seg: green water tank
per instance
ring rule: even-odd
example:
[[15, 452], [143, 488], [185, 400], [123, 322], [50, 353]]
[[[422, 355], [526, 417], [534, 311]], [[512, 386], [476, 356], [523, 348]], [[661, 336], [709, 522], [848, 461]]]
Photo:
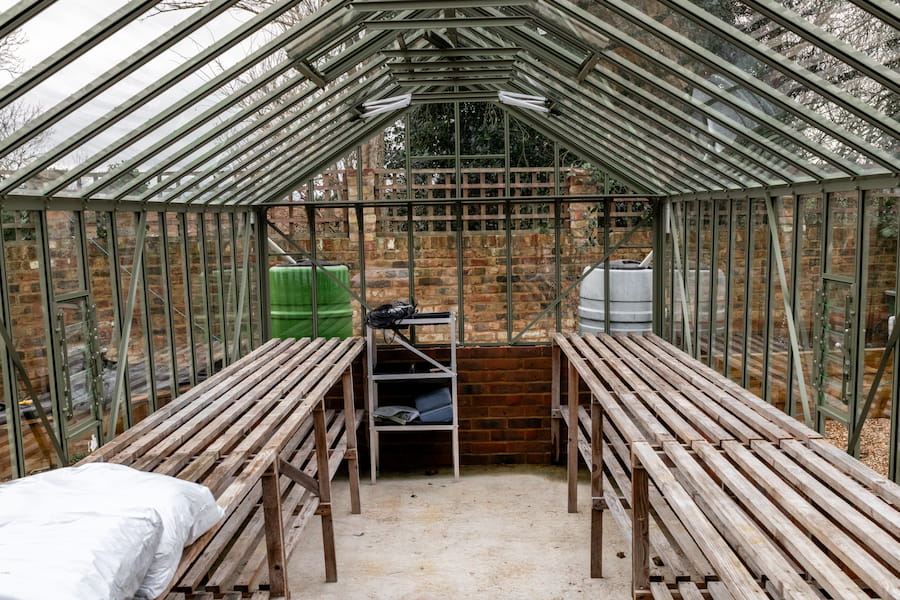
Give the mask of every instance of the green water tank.
[[[270, 321], [272, 338], [300, 338], [313, 336], [312, 264], [307, 260], [294, 264], [277, 265], [269, 269], [270, 299]], [[318, 336], [346, 338], [353, 335], [351, 296], [346, 288], [337, 283], [322, 271], [326, 271], [349, 288], [349, 270], [347, 266], [319, 262], [316, 278], [316, 289]]]

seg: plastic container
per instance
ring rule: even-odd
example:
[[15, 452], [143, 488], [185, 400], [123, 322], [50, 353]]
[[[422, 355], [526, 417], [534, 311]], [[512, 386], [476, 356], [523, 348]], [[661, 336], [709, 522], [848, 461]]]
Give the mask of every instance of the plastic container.
[[[313, 336], [312, 265], [309, 261], [303, 261], [295, 264], [279, 265], [269, 268], [270, 300], [270, 321], [272, 338], [300, 338]], [[317, 336], [345, 338], [353, 336], [352, 306], [349, 291], [338, 284], [323, 271], [328, 272], [349, 287], [349, 268], [345, 265], [320, 263], [316, 276]]]
[[[617, 260], [609, 262], [609, 294], [610, 332], [635, 332], [650, 331], [652, 327], [653, 304], [652, 269], [640, 266], [639, 261], [629, 260]], [[581, 283], [578, 314], [581, 333], [599, 333], [605, 331], [605, 299], [607, 295], [605, 285], [605, 268], [601, 266], [592, 271]]]

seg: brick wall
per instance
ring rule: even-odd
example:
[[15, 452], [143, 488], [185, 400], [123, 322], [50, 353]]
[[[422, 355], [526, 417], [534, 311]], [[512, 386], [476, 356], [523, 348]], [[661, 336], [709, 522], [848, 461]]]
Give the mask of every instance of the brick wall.
[[[493, 346], [458, 348], [459, 431], [461, 463], [471, 465], [500, 464], [548, 464], [551, 459], [550, 421], [551, 349], [547, 346]], [[381, 468], [387, 471], [452, 465], [450, 434], [443, 432], [381, 433]], [[391, 393], [384, 383], [382, 387], [381, 404], [408, 402], [408, 395], [402, 389]], [[385, 350], [379, 356], [394, 361], [404, 359], [401, 351]]]

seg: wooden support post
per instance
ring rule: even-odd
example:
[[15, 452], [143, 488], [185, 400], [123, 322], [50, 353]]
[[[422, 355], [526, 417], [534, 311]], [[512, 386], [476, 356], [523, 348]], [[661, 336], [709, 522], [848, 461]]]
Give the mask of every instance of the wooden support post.
[[351, 508], [351, 514], [360, 514], [361, 510], [359, 486], [360, 484], [358, 458], [357, 443], [356, 418], [353, 385], [352, 367], [348, 367], [342, 378], [346, 434], [347, 438], [347, 449], [346, 453], [350, 484]]
[[286, 565], [287, 561], [285, 548], [284, 529], [282, 518], [281, 492], [279, 482], [280, 475], [278, 460], [273, 460], [270, 466], [263, 475], [261, 479], [265, 538], [268, 563], [270, 589], [272, 597], [282, 597], [289, 600], [290, 592], [287, 582]]
[[568, 513], [577, 513], [577, 493], [578, 449], [578, 373], [570, 360], [568, 367], [568, 405], [569, 419], [568, 426], [567, 463], [568, 485]]
[[633, 596], [635, 600], [649, 597], [649, 499], [649, 480], [647, 471], [636, 457], [632, 454], [632, 580]]
[[323, 542], [325, 562], [326, 582], [337, 582], [336, 556], [332, 510], [330, 494], [330, 479], [329, 456], [327, 437], [327, 429], [325, 419], [323, 401], [320, 401], [313, 411], [315, 443], [319, 486], [319, 511], [322, 521]]
[[561, 351], [558, 345], [554, 342], [552, 350], [551, 409], [551, 429], [552, 459], [554, 463], [558, 463], [560, 455], [560, 422], [561, 416], [559, 413], [560, 409], [561, 387]]
[[605, 503], [603, 496], [603, 449], [602, 436], [604, 412], [600, 404], [592, 398], [591, 409], [591, 455], [592, 459], [591, 470], [591, 490], [592, 502], [591, 506], [590, 561], [590, 572], [592, 578], [602, 578], [602, 565], [603, 527], [602, 522]]

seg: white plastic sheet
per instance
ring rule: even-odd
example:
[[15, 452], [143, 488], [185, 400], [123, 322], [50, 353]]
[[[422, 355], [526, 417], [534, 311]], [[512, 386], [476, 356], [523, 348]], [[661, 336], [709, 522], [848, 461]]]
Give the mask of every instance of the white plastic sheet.
[[[59, 469], [0, 485], [0, 523], [13, 523], [21, 519], [48, 519], [50, 524], [55, 519], [75, 514], [119, 515], [126, 518], [135, 511], [154, 511], [161, 525], [161, 532], [153, 548], [149, 566], [136, 593], [135, 598], [154, 598], [164, 592], [173, 577], [184, 547], [194, 541], [222, 518], [223, 512], [206, 487], [163, 475], [143, 472], [115, 464], [93, 463], [79, 467]], [[118, 548], [110, 547], [110, 551], [129, 561], [134, 561], [134, 555], [122, 554]], [[45, 565], [44, 569], [52, 569], [56, 566]], [[78, 530], [80, 534], [89, 535], [87, 531]], [[93, 595], [90, 600], [103, 597]]]

